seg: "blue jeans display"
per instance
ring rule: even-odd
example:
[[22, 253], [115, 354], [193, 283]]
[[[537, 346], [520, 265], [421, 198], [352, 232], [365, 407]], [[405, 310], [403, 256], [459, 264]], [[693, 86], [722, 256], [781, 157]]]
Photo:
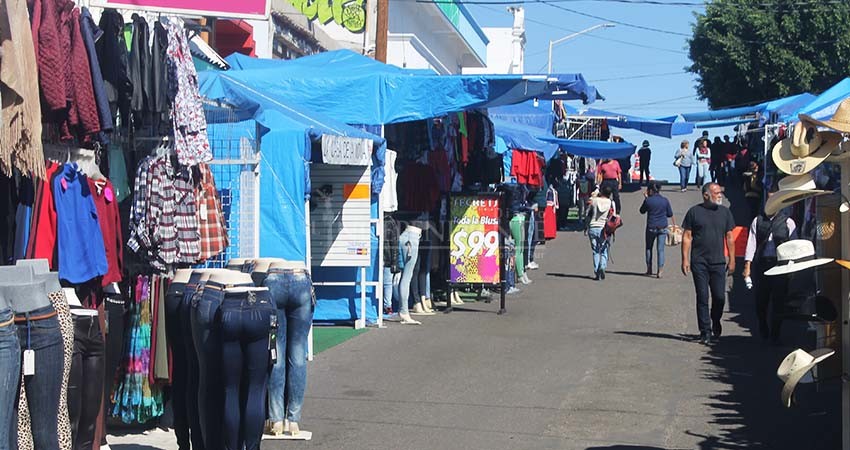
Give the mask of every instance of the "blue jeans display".
[[[431, 249], [431, 241], [426, 241], [424, 240], [420, 242], [419, 255], [417, 263], [418, 267], [418, 288], [417, 292], [419, 296], [423, 296], [430, 299], [431, 297], [430, 279], [431, 259], [432, 252]], [[421, 297], [416, 297], [414, 301], [418, 301]]]
[[300, 422], [301, 414], [306, 386], [307, 370], [308, 335], [312, 323], [315, 304], [311, 279], [308, 273], [302, 270], [273, 270], [265, 280], [265, 287], [269, 287], [269, 293], [276, 308], [278, 323], [276, 344], [278, 359], [272, 370], [269, 385], [269, 417], [272, 422], [282, 422], [285, 418], [291, 422]]
[[602, 237], [602, 228], [590, 228], [588, 231], [588, 235], [590, 242], [593, 258], [594, 272], [607, 269], [608, 251], [609, 244], [607, 240]]
[[13, 424], [14, 413], [17, 403], [18, 388], [21, 375], [21, 348], [18, 337], [16, 325], [12, 321], [14, 316], [10, 309], [0, 310], [0, 351], [0, 450], [9, 450], [11, 441], [16, 432], [16, 428]]
[[536, 226], [536, 219], [534, 211], [531, 211], [527, 220], [527, 237], [525, 249], [527, 253], [525, 258], [526, 264], [534, 261], [535, 238]]
[[678, 168], [680, 176], [680, 189], [686, 189], [689, 179], [691, 170], [691, 166], [686, 167], [684, 166], [679, 166]]
[[[711, 333], [713, 323], [719, 323], [725, 306], [726, 274], [727, 267], [725, 263], [715, 264], [709, 264], [704, 262], [692, 261], [691, 268], [696, 294], [696, 306], [699, 330], [702, 335]], [[709, 293], [711, 298], [711, 305], [709, 310]]]
[[383, 283], [384, 292], [383, 299], [383, 305], [385, 309], [392, 308], [394, 300], [398, 301], [399, 295], [399, 284], [401, 276], [401, 273], [397, 273], [393, 274], [390, 268], [386, 267], [384, 268]]
[[[206, 450], [223, 448], [221, 428], [224, 404], [221, 394], [223, 387], [219, 375], [221, 371], [221, 345], [219, 309], [225, 293], [220, 286], [208, 282], [198, 284], [191, 297], [191, 311], [190, 318], [192, 339], [198, 362], [197, 403], [201, 432]], [[189, 283], [197, 280], [194, 273]]]
[[402, 259], [404, 266], [400, 282], [399, 311], [400, 314], [408, 314], [410, 302], [410, 286], [415, 274], [415, 267], [418, 260], [419, 244], [421, 233], [407, 228], [399, 237], [400, 250], [402, 254]]
[[190, 314], [190, 300], [197, 288], [198, 275], [188, 283], [171, 283], [165, 296], [165, 319], [166, 333], [172, 352], [172, 408], [175, 434], [179, 450], [204, 450], [198, 410], [198, 362], [191, 333]]
[[668, 228], [647, 228], [645, 231], [645, 249], [647, 270], [650, 271], [652, 267], [653, 257], [653, 246], [656, 245], [657, 255], [657, 263], [659, 272], [664, 267], [665, 261], [665, 255], [666, 237], [668, 233]]
[[265, 416], [266, 389], [270, 365], [269, 343], [272, 323], [272, 318], [276, 313], [268, 291], [235, 293], [226, 292], [220, 307], [221, 319], [221, 336], [222, 380], [224, 389], [223, 404], [223, 449], [228, 450], [259, 450]]
[[35, 450], [59, 450], [57, 419], [59, 412], [60, 397], [62, 393], [62, 382], [64, 367], [64, 353], [61, 333], [57, 316], [38, 320], [28, 320], [28, 318], [49, 315], [55, 311], [52, 305], [39, 308], [26, 314], [17, 314], [16, 319], [24, 321], [18, 323], [17, 329], [21, 353], [30, 348], [35, 352], [35, 374], [23, 377], [30, 414]]

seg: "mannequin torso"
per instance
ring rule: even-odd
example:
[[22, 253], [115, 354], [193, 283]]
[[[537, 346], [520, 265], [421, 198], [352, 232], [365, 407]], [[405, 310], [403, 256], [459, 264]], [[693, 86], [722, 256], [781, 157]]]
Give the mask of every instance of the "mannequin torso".
[[48, 292], [44, 281], [32, 281], [16, 284], [6, 284], [0, 285], [0, 291], [3, 291], [3, 295], [9, 302], [16, 313], [21, 314], [30, 312], [42, 308], [53, 307], [48, 297]]
[[193, 271], [192, 269], [177, 269], [172, 280], [172, 283], [187, 283], [189, 280]]
[[237, 271], [241, 270], [243, 265], [250, 259], [247, 258], [233, 258], [228, 261], [227, 265], [227, 269], [232, 270], [237, 270]]
[[249, 274], [239, 272], [230, 270], [223, 270], [225, 271], [211, 273], [207, 279], [207, 281], [227, 286], [229, 285], [246, 284], [252, 284], [253, 280]]

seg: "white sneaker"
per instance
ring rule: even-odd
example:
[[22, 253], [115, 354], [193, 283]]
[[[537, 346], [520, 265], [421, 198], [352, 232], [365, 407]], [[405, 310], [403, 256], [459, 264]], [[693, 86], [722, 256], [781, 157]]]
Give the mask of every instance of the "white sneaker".
[[530, 279], [529, 279], [527, 274], [524, 274], [520, 279], [520, 280], [524, 285], [528, 285], [532, 283], [533, 281]]
[[413, 308], [411, 315], [425, 316], [434, 315], [436, 314], [432, 311], [429, 311], [425, 310], [425, 309], [421, 303], [416, 303]]
[[530, 262], [526, 267], [527, 269], [532, 270], [537, 270], [539, 269], [539, 265], [535, 262]]
[[400, 323], [403, 325], [421, 325], [421, 322], [418, 321], [411, 318], [410, 315], [404, 315], [400, 314], [401, 319]]
[[402, 319], [399, 313], [394, 313], [390, 315], [385, 315], [384, 320], [392, 322], [400, 322], [403, 320]]
[[458, 292], [454, 292], [452, 296], [452, 305], [455, 306], [461, 306], [465, 304], [463, 300], [462, 301]]
[[514, 287], [511, 287], [506, 293], [506, 295], [510, 295], [517, 294], [521, 292], [518, 288]]

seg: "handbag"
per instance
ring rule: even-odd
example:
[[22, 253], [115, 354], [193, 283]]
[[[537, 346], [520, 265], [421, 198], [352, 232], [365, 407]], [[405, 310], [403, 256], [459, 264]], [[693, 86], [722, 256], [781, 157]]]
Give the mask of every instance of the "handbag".
[[668, 228], [668, 232], [666, 238], [666, 246], [675, 246], [679, 245], [682, 241], [683, 235], [683, 229], [676, 225], [669, 225]]
[[679, 155], [675, 160], [673, 164], [676, 167], [680, 167], [683, 161], [684, 157], [684, 155]]

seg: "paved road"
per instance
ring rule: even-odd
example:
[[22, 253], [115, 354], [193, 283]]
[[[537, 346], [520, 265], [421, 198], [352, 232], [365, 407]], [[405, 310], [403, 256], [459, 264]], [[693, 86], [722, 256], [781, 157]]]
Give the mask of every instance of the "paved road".
[[[508, 301], [508, 315], [496, 316], [496, 304], [474, 304], [451, 314], [422, 318], [422, 327], [405, 327], [392, 323], [388, 329], [374, 330], [321, 354], [309, 367], [309, 385], [301, 427], [315, 433], [313, 442], [264, 442], [264, 448], [389, 449], [822, 449], [839, 448], [840, 430], [836, 410], [839, 400], [838, 384], [828, 384], [818, 394], [811, 385], [799, 389], [799, 407], [789, 411], [779, 406], [780, 381], [774, 376], [777, 364], [793, 347], [768, 347], [752, 336], [752, 300], [739, 294], [731, 300], [724, 318], [724, 338], [710, 349], [687, 339], [697, 333], [691, 280], [679, 273], [679, 247], [668, 251], [667, 272], [661, 280], [643, 277], [643, 219], [637, 212], [642, 197], [639, 191], [624, 195], [624, 227], [618, 234], [608, 278], [602, 282], [593, 281], [589, 244], [581, 233], [563, 232], [540, 253], [541, 270], [530, 272], [534, 283]], [[667, 192], [678, 218], [699, 199], [698, 193]]]

